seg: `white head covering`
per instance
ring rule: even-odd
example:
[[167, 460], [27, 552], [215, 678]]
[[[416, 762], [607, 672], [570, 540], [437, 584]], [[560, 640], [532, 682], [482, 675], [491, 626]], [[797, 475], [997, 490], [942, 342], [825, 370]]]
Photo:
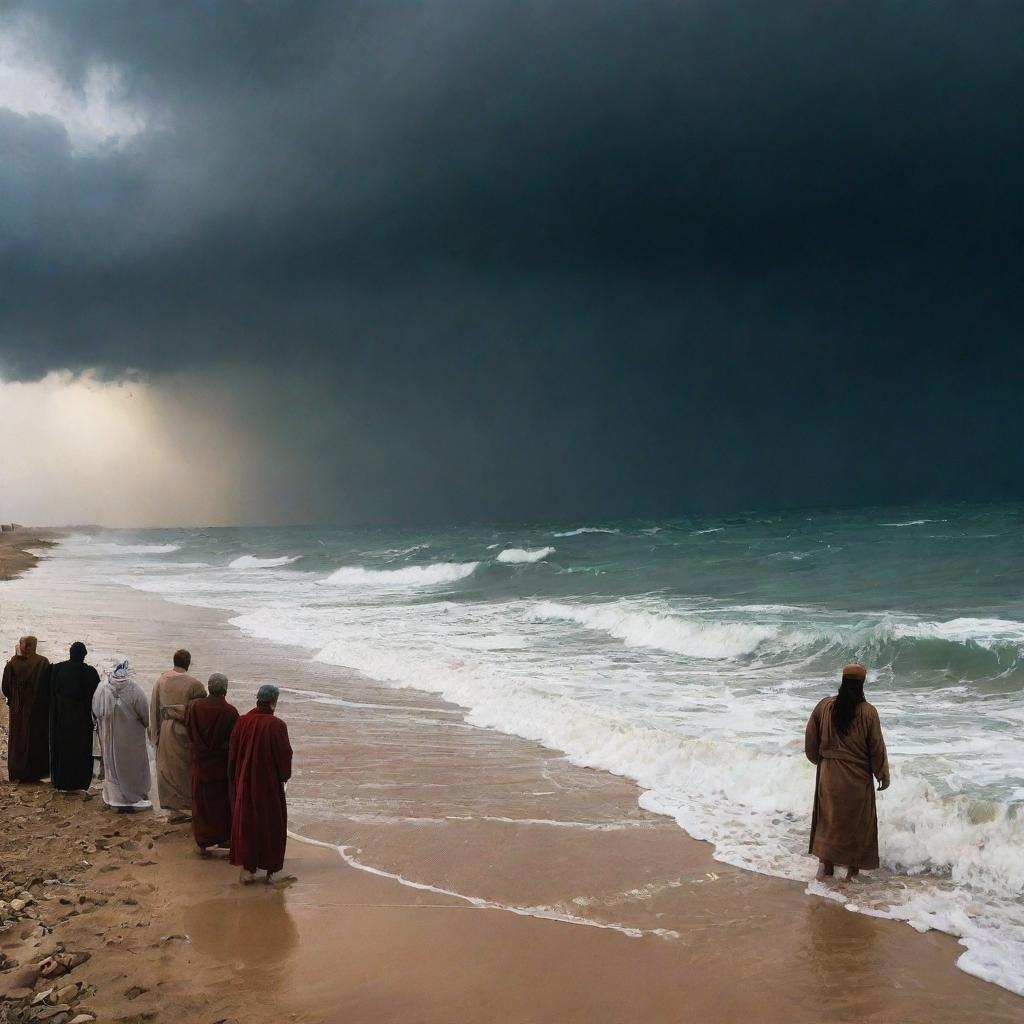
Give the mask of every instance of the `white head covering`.
[[134, 682], [134, 673], [129, 660], [125, 657], [114, 660], [113, 666], [107, 669], [105, 682], [98, 687], [95, 693], [93, 701], [93, 714], [99, 718], [108, 715], [113, 712], [124, 688]]
[[116, 661], [114, 665], [108, 672], [108, 677], [112, 680], [116, 680], [121, 681], [134, 679], [134, 672], [128, 659], [124, 658]]

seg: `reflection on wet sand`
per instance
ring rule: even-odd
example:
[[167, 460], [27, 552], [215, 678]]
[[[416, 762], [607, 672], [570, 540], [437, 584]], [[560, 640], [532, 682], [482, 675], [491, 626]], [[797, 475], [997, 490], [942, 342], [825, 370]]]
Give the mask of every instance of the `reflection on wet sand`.
[[185, 912], [184, 923], [195, 949], [204, 956], [231, 965], [236, 969], [254, 969], [287, 972], [299, 942], [299, 933], [288, 907], [284, 892], [265, 887], [261, 890], [254, 889], [230, 898], [214, 898], [193, 903]]
[[241, 706], [261, 682], [274, 681], [347, 701], [338, 707], [293, 692], [280, 706], [296, 747], [296, 777], [288, 792], [293, 830], [350, 849], [359, 863], [440, 889], [514, 907], [544, 906], [599, 923], [676, 932], [679, 938], [631, 938], [620, 932], [469, 907], [461, 901], [351, 869], [330, 851], [290, 843], [285, 868], [300, 880], [286, 891], [236, 885], [237, 872], [221, 860], [167, 857], [151, 878], [182, 913], [181, 929], [193, 943], [177, 951], [214, 994], [239, 977], [283, 1011], [304, 1010], [318, 1019], [421, 1024], [460, 1021], [673, 1024], [680, 1020], [784, 1024], [871, 1020], [909, 1024], [1024, 1024], [1024, 1000], [954, 969], [958, 946], [949, 937], [847, 912], [836, 904], [804, 894], [804, 885], [751, 874], [713, 860], [710, 847], [692, 840], [670, 820], [642, 811], [635, 785], [605, 773], [579, 768], [531, 742], [466, 725], [454, 708], [423, 692], [395, 690], [307, 660], [308, 652], [258, 645], [231, 627], [221, 613], [167, 604], [157, 597], [110, 585], [57, 585], [39, 570], [6, 595], [7, 623], [88, 637], [91, 648], [131, 650], [140, 676], [155, 678], [173, 647], [187, 637], [199, 671], [231, 667], [232, 694]]

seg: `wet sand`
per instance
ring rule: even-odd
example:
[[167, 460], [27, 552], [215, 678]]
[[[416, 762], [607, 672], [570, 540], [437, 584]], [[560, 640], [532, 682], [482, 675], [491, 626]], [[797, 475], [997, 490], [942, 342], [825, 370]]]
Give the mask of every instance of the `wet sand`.
[[256, 686], [269, 679], [302, 692], [284, 692], [279, 712], [291, 729], [297, 773], [288, 791], [292, 829], [319, 841], [344, 844], [348, 863], [332, 850], [290, 842], [286, 869], [299, 877], [289, 888], [238, 887], [234, 868], [194, 856], [186, 827], [164, 828], [145, 880], [154, 887], [149, 904], [162, 933], [189, 936], [162, 946], [154, 1019], [212, 1021], [234, 1015], [240, 1020], [589, 1022], [823, 1022], [1024, 1022], [1024, 1000], [956, 970], [957, 942], [939, 933], [918, 934], [905, 925], [853, 914], [794, 883], [755, 875], [715, 862], [709, 845], [692, 840], [672, 822], [640, 810], [636, 786], [606, 773], [579, 768], [534, 743], [465, 724], [462, 711], [426, 693], [389, 688], [310, 660], [302, 651], [249, 641], [221, 613], [176, 605], [111, 584], [70, 585], [48, 576], [46, 564], [23, 580], [0, 588], [3, 645], [33, 623], [50, 658], [81, 637], [97, 657], [127, 653], [147, 688], [178, 645], [192, 649], [196, 675], [225, 670], [232, 680], [229, 698], [247, 711]]
[[31, 550], [51, 547], [62, 534], [62, 531], [46, 528], [21, 528], [0, 533], [0, 581], [15, 579], [38, 564], [40, 557]]

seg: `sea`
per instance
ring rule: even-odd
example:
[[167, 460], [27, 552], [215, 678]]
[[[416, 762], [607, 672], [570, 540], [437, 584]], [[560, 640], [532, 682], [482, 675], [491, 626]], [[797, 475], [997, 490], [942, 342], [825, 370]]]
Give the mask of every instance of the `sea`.
[[869, 667], [867, 694], [879, 710], [892, 766], [892, 788], [878, 796], [882, 869], [851, 893], [810, 882], [808, 893], [845, 902], [848, 908], [958, 935], [964, 948], [959, 967], [1024, 995], [1024, 505], [956, 505], [890, 508], [824, 509], [664, 519], [462, 526], [438, 529], [242, 528], [129, 530], [71, 534], [52, 554], [53, 570], [117, 583], [185, 604], [229, 610], [236, 628], [263, 641], [302, 646], [314, 658], [392, 685], [433, 691], [466, 708], [468, 722], [533, 739], [579, 763], [636, 780], [642, 807], [673, 818], [687, 833], [713, 843], [718, 859], [753, 871], [807, 882], [816, 865], [806, 852], [814, 773], [803, 754], [803, 729], [815, 702], [837, 688], [841, 665], [855, 659]]

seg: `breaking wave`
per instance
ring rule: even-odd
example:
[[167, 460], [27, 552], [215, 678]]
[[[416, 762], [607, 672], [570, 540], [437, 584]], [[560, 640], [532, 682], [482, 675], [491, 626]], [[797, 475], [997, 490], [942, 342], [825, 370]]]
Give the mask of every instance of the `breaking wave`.
[[961, 618], [945, 621], [932, 621], [887, 615], [843, 621], [814, 621], [809, 610], [761, 606], [690, 610], [652, 606], [629, 598], [600, 604], [541, 602], [532, 609], [536, 619], [565, 621], [619, 639], [628, 647], [649, 648], [705, 660], [732, 660], [782, 665], [819, 658], [827, 665], [844, 660], [862, 660], [876, 668], [941, 672], [959, 679], [987, 679], [1019, 673], [1024, 686], [1024, 623], [999, 619]]
[[437, 563], [419, 566], [412, 566], [391, 570], [373, 570], [358, 566], [346, 567], [337, 570], [321, 582], [326, 584], [357, 587], [362, 586], [394, 587], [417, 586], [435, 586], [459, 581], [468, 577], [477, 569], [479, 561], [460, 563]]
[[64, 554], [81, 555], [88, 557], [168, 554], [180, 550], [181, 544], [121, 544], [110, 542], [94, 542], [87, 538], [69, 538], [62, 546]]
[[578, 536], [585, 534], [619, 534], [621, 530], [610, 528], [586, 527], [580, 527], [571, 531], [557, 532], [553, 533], [552, 536], [561, 538]]
[[232, 569], [248, 569], [271, 568], [291, 564], [299, 560], [300, 556], [283, 556], [271, 558], [263, 558], [247, 555], [234, 559], [228, 566]]
[[[129, 532], [72, 537], [25, 582], [43, 595], [54, 578], [123, 582], [173, 601], [227, 609], [246, 634], [305, 647], [318, 661], [347, 666], [375, 679], [436, 691], [469, 710], [469, 722], [527, 736], [582, 763], [633, 778], [643, 787], [642, 803], [715, 845], [718, 858], [755, 870], [806, 880], [814, 870], [805, 849], [814, 770], [803, 758], [800, 742], [809, 709], [835, 685], [838, 666], [855, 659], [868, 665], [872, 701], [880, 710], [891, 755], [893, 787], [878, 796], [882, 869], [851, 894], [858, 910], [960, 935], [962, 969], [1024, 993], [1024, 644], [1018, 543], [1024, 506], [994, 510], [945, 507], [735, 519], [621, 523], [619, 536], [558, 542], [572, 575], [544, 562], [555, 530], [567, 537], [610, 531], [596, 526], [482, 527], [437, 532], [379, 531]], [[302, 554], [304, 571], [229, 571], [230, 558]], [[885, 558], [879, 555], [879, 515], [888, 515]], [[948, 519], [947, 539], [919, 527]], [[963, 537], [1003, 538], [965, 549]]]
[[546, 601], [536, 606], [535, 613], [539, 619], [556, 619], [574, 622], [586, 628], [604, 632], [625, 642], [627, 646], [650, 647], [697, 658], [710, 659], [729, 659], [752, 653], [764, 641], [778, 634], [777, 628], [747, 623], [723, 623], [640, 610], [631, 610], [618, 602], [601, 605], [570, 605]]
[[539, 562], [555, 552], [555, 547], [545, 547], [536, 549], [507, 548], [499, 553], [496, 558], [497, 562], [510, 563], [532, 563]]
[[[495, 674], [481, 665], [413, 657], [387, 645], [351, 639], [327, 643], [316, 660], [346, 666], [395, 684], [432, 690], [470, 710], [468, 722], [516, 734], [564, 752], [572, 762], [634, 779], [643, 788], [642, 807], [674, 818], [690, 835], [713, 843], [718, 860], [761, 873], [800, 880], [807, 879], [806, 838], [814, 769], [799, 754], [749, 745], [737, 737], [683, 735], [640, 718], [521, 685], [514, 672]], [[879, 798], [882, 873], [874, 884], [880, 907], [864, 911], [908, 921], [916, 927], [934, 927], [962, 938], [966, 947], [959, 966], [1017, 992], [1022, 991], [1018, 965], [1024, 948], [1024, 921], [1014, 903], [1024, 885], [1024, 816], [1011, 804], [940, 793], [910, 767], [895, 764], [892, 788]], [[985, 900], [986, 918], [976, 921], [978, 901]], [[887, 871], [898, 875], [895, 887], [886, 884]]]

